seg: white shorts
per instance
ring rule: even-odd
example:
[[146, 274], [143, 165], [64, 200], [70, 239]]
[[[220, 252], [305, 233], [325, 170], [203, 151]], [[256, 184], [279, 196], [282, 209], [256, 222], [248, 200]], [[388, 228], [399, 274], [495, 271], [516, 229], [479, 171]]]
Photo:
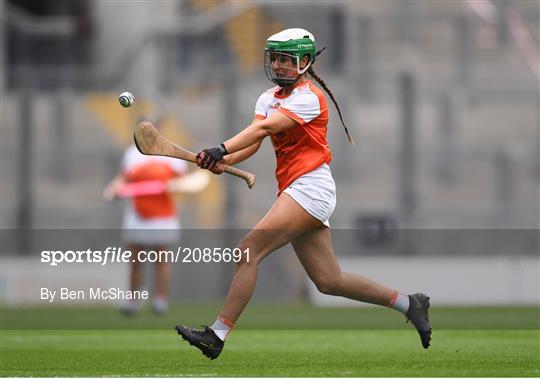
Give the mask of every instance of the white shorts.
[[311, 215], [322, 222], [325, 225], [329, 227], [329, 219], [335, 209], [336, 203], [336, 190], [335, 183], [328, 165], [324, 164], [318, 168], [299, 177], [283, 191], [293, 198], [297, 203]]
[[180, 224], [176, 215], [172, 217], [162, 218], [146, 219], [141, 217], [134, 208], [130, 200], [128, 201], [124, 215], [123, 222], [123, 227], [122, 238], [124, 242], [129, 243], [145, 245], [169, 245], [178, 244], [180, 239]]

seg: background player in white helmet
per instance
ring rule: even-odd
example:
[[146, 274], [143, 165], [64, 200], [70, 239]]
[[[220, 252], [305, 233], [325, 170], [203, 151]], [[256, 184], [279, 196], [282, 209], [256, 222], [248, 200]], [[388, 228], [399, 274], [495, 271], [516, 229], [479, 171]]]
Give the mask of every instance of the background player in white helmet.
[[211, 359], [217, 358], [222, 350], [226, 336], [248, 303], [255, 287], [259, 262], [268, 254], [290, 242], [309, 277], [323, 293], [394, 308], [405, 314], [418, 330], [424, 348], [429, 348], [431, 329], [428, 316], [429, 298], [423, 294], [405, 295], [365, 277], [341, 271], [332, 247], [329, 219], [335, 207], [336, 201], [335, 185], [330, 169], [331, 154], [326, 138], [328, 119], [328, 109], [324, 93], [307, 78], [307, 72], [324, 88], [335, 104], [348, 137], [352, 142], [335, 98], [324, 82], [315, 74], [312, 65], [322, 50], [317, 52], [313, 35], [304, 29], [286, 29], [270, 37], [266, 43], [265, 56], [265, 70], [267, 77], [277, 85], [261, 95], [256, 103], [254, 121], [241, 132], [215, 148], [205, 149], [198, 154], [199, 167], [209, 169], [218, 174], [222, 172], [221, 164], [235, 164], [248, 158], [256, 152], [264, 138], [270, 137], [276, 154], [277, 165], [278, 197], [268, 212], [242, 240], [239, 245], [242, 250], [249, 249], [249, 255], [237, 264], [234, 276], [223, 308], [214, 324], [202, 330], [197, 330], [181, 325], [176, 326], [177, 332]]

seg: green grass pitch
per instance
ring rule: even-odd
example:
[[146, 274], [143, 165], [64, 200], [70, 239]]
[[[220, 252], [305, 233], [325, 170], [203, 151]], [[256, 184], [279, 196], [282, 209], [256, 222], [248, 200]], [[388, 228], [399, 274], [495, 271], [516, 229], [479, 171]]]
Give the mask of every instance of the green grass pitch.
[[397, 376], [540, 376], [540, 333], [538, 329], [539, 308], [433, 308], [432, 319], [435, 328], [432, 347], [427, 350], [422, 349], [416, 332], [394, 311], [376, 308], [316, 308], [304, 304], [252, 305], [228, 340], [223, 353], [217, 360], [211, 361], [176, 335], [172, 328], [177, 318], [195, 326], [212, 318], [219, 304], [192, 304], [175, 306], [167, 317], [158, 317], [145, 310], [137, 317], [126, 319], [110, 308], [31, 308], [2, 310], [1, 359], [1, 376], [310, 376], [314, 377]]

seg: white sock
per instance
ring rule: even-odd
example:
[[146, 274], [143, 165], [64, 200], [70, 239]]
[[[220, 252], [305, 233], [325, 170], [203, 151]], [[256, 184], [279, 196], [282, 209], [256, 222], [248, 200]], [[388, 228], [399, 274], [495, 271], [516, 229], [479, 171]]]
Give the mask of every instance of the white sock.
[[168, 302], [166, 298], [164, 297], [156, 297], [153, 302], [153, 307], [156, 313], [163, 314], [167, 312], [168, 308]]
[[124, 313], [129, 314], [133, 314], [137, 313], [140, 309], [142, 305], [142, 302], [138, 300], [126, 300], [122, 302], [120, 306], [120, 310]]
[[223, 341], [225, 341], [225, 339], [232, 328], [235, 324], [221, 316], [219, 316], [211, 327], [210, 327], [219, 338]]
[[397, 291], [393, 291], [391, 296], [389, 305], [390, 307], [399, 311], [403, 313], [407, 312], [409, 308], [409, 299], [408, 295], [402, 293]]

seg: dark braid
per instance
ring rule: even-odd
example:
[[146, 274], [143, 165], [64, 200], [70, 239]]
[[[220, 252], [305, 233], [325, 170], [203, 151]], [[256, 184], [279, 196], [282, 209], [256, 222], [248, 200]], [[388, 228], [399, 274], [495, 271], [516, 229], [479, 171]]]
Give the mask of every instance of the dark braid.
[[308, 73], [318, 82], [330, 97], [333, 102], [334, 103], [339, 115], [342, 124], [344, 128], [348, 138], [349, 142], [353, 145], [355, 145], [355, 143], [351, 137], [349, 133], [348, 129], [344, 122], [340, 108], [334, 96], [326, 84], [314, 71], [311, 65], [308, 69]]

